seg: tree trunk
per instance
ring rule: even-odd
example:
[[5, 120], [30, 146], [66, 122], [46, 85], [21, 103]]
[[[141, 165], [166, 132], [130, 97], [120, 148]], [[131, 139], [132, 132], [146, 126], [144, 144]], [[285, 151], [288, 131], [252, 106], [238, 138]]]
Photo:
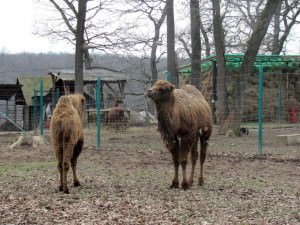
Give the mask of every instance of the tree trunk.
[[[157, 50], [157, 43], [159, 39], [159, 28], [157, 31], [157, 27], [155, 24], [155, 34], [151, 50], [151, 56], [150, 61], [152, 77], [151, 78], [151, 88], [156, 81], [157, 81], [158, 77], [157, 62], [157, 58], [156, 54]], [[148, 112], [148, 111], [153, 114], [155, 113], [155, 105], [153, 101], [148, 101], [148, 98], [146, 98], [146, 112]]]
[[280, 16], [281, 8], [281, 4], [278, 4], [278, 5], [275, 12], [274, 17], [274, 32], [272, 44], [272, 54], [277, 54], [277, 53], [279, 50], [279, 41], [280, 25]]
[[204, 26], [200, 18], [200, 30], [204, 40], [205, 49], [205, 53], [206, 57], [210, 56], [210, 41], [206, 31], [205, 30]]
[[201, 49], [200, 28], [200, 23], [199, 4], [199, 0], [190, 0], [190, 14], [191, 34], [191, 45], [192, 49], [191, 60], [191, 84], [200, 89], [201, 79], [200, 81], [201, 75]]
[[252, 70], [253, 63], [255, 62], [256, 56], [258, 52], [263, 39], [264, 38], [271, 20], [279, 3], [282, 1], [280, 0], [268, 0], [268, 1], [264, 9], [259, 16], [256, 22], [254, 29], [250, 38], [247, 44], [247, 50], [246, 50], [243, 62], [241, 69], [241, 74], [250, 74]]
[[83, 66], [84, 46], [84, 36], [85, 22], [86, 14], [87, 0], [79, 0], [78, 3], [77, 23], [76, 32], [76, 40], [75, 61], [75, 92], [78, 93], [83, 93]]
[[167, 12], [167, 8], [165, 4], [165, 7], [162, 12], [162, 14], [160, 18], [156, 23], [154, 19], [152, 21], [154, 22], [155, 34], [153, 39], [153, 43], [151, 49], [151, 57], [150, 62], [152, 74], [151, 87], [158, 78], [157, 63], [157, 56], [156, 54], [159, 40], [160, 36], [160, 30], [163, 23], [165, 19]]
[[167, 57], [168, 71], [170, 74], [170, 82], [177, 87], [179, 86], [178, 76], [176, 66], [175, 44], [175, 30], [174, 15], [174, 11], [173, 7], [174, 3], [173, 0], [167, 0], [167, 48]]
[[152, 46], [151, 51], [151, 59], [150, 57], [151, 71], [152, 75], [151, 82], [151, 87], [158, 78], [158, 73], [156, 63], [157, 65], [156, 59], [157, 43], [158, 39], [159, 39], [156, 35], [155, 33], [155, 35]]
[[[297, 19], [300, 13], [299, 3], [295, 2], [294, 2], [290, 5], [289, 6], [289, 2], [285, 1], [285, 6], [283, 6], [287, 9], [282, 13], [282, 18], [280, 19], [281, 13], [280, 8], [281, 10], [282, 4], [281, 2], [276, 10], [275, 17], [274, 39], [273, 42], [272, 54], [278, 54], [278, 55], [282, 52], [284, 44], [292, 28], [296, 23], [297, 25]], [[280, 20], [284, 20], [283, 21], [284, 27], [285, 28], [280, 31], [283, 32], [283, 33], [281, 37], [279, 37], [280, 29], [279, 24], [275, 24], [280, 22]], [[295, 11], [291, 17], [288, 13], [292, 8], [296, 8], [296, 10], [298, 6], [298, 10]], [[289, 24], [288, 20], [290, 20]]]
[[221, 16], [220, 13], [220, 1], [218, 0], [212, 0], [213, 8], [213, 20], [214, 32], [213, 30], [216, 53], [217, 65], [216, 64], [217, 70], [217, 99], [211, 99], [216, 103], [217, 109], [217, 113], [216, 117], [217, 123], [218, 123], [222, 126], [224, 122], [228, 115], [228, 102], [226, 86], [226, 75], [225, 77], [226, 72], [225, 57], [224, 58], [225, 52], [225, 48], [224, 39], [225, 41], [224, 33]]

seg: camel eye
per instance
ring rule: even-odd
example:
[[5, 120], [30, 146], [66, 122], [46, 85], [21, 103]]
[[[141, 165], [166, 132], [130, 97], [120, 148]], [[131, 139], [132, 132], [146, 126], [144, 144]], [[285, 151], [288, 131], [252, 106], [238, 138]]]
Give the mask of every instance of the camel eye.
[[168, 89], [166, 88], [159, 88], [159, 92], [162, 93], [166, 93]]

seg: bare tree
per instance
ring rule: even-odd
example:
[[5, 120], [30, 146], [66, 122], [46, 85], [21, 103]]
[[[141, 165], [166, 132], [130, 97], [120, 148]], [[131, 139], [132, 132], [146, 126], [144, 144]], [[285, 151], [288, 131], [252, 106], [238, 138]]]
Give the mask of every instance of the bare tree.
[[[251, 73], [253, 64], [256, 58], [256, 56], [267, 31], [272, 18], [278, 5], [281, 1], [282, 0], [268, 0], [263, 10], [259, 15], [258, 19], [257, 19], [252, 33], [250, 38], [247, 43], [247, 47], [241, 69], [241, 73], [244, 74], [249, 74]], [[246, 82], [241, 82], [245, 84], [242, 85], [246, 85]]]
[[75, 36], [76, 40], [75, 61], [75, 92], [79, 93], [83, 93], [83, 64], [83, 56], [85, 51], [84, 48], [84, 41], [85, 43], [84, 37], [85, 23], [87, 4], [87, 0], [79, 0], [78, 3], [77, 23], [76, 30], [76, 34]]
[[[231, 14], [227, 19], [227, 25], [234, 24], [234, 27], [227, 26], [232, 32], [226, 37], [227, 46], [235, 49], [239, 49], [245, 51], [247, 47], [246, 42], [249, 38], [255, 27], [256, 22], [260, 13], [266, 4], [266, 0], [230, 0], [229, 3]], [[270, 22], [269, 28], [260, 46], [260, 52], [269, 52], [273, 54], [279, 54], [282, 52], [284, 44], [285, 44], [292, 28], [295, 24], [299, 23], [300, 3], [298, 0], [282, 0], [277, 6], [276, 10], [274, 14], [274, 20]]]
[[[258, 53], [259, 49], [267, 31], [269, 25], [277, 7], [281, 0], [268, 0], [265, 7], [259, 15], [254, 26], [254, 29], [252, 33], [250, 38], [247, 43], [247, 48], [244, 57], [240, 72], [240, 87], [238, 87], [236, 99], [239, 99], [239, 107], [238, 105], [239, 113], [235, 116], [237, 116], [236, 121], [241, 122], [243, 113], [243, 109], [245, 102], [245, 90], [247, 86], [249, 73], [251, 75], [253, 63], [255, 62], [257, 53]], [[235, 130], [236, 135], [238, 131], [240, 130]]]
[[[126, 45], [126, 43], [121, 42], [121, 37], [124, 33], [123, 27], [116, 18], [120, 18], [116, 11], [120, 4], [120, 0], [87, 0], [88, 6], [86, 10], [84, 36], [84, 47], [85, 51], [92, 50], [97, 50], [105, 52], [109, 52], [115, 49], [117, 46]], [[52, 12], [49, 16], [38, 21], [38, 25], [36, 33], [38, 35], [53, 39], [54, 40], [65, 41], [75, 46], [76, 36], [76, 28], [77, 24], [78, 8], [75, 0], [39, 0], [39, 4], [45, 6], [45, 10]], [[88, 52], [85, 52], [85, 58], [89, 56]]]
[[191, 84], [192, 84], [198, 88], [200, 88], [201, 67], [201, 49], [200, 28], [200, 23], [199, 4], [199, 0], [190, 0], [190, 15], [191, 35], [191, 44], [192, 48], [191, 61]]
[[205, 55], [206, 57], [210, 55], [211, 53], [210, 41], [209, 39], [208, 32], [207, 32], [201, 19], [200, 20], [200, 30], [204, 40], [205, 51]]
[[219, 113], [218, 112], [218, 117], [217, 119], [220, 124], [224, 124], [223, 123], [225, 119], [228, 115], [228, 103], [226, 86], [226, 80], [225, 73], [226, 75], [225, 54], [225, 47], [224, 40], [225, 42], [224, 32], [221, 15], [220, 6], [220, 1], [218, 0], [212, 0], [213, 12], [214, 41], [215, 43], [216, 55], [217, 81], [217, 93], [218, 99], [212, 99], [215, 101], [217, 100], [217, 106]]
[[[191, 46], [188, 43], [189, 40], [190, 42], [190, 33], [184, 32], [179, 32], [181, 33], [177, 34], [177, 37], [180, 43], [182, 44], [183, 48], [181, 49], [182, 48], [177, 49], [177, 53], [178, 52], [184, 51], [187, 55], [190, 61], [192, 60]], [[188, 40], [188, 41], [186, 40], [187, 38]]]
[[[162, 56], [165, 54], [165, 51], [158, 53], [158, 49], [162, 44], [163, 40], [163, 36], [161, 33], [161, 28], [166, 17], [167, 12], [166, 7], [166, 2], [162, 0], [126, 0], [128, 7], [127, 9], [123, 9], [120, 11], [123, 16], [130, 15], [130, 16], [134, 15], [135, 20], [143, 24], [142, 20], [145, 20], [145, 18], [150, 21], [153, 26], [153, 36], [149, 35], [150, 31], [148, 34], [150, 37], [143, 36], [143, 34], [137, 34], [131, 35], [132, 40], [127, 42], [131, 42], [131, 46], [128, 45], [128, 50], [132, 51], [131, 47], [135, 49], [137, 46], [145, 51], [145, 58], [149, 58], [148, 50], [150, 50], [150, 59], [149, 59], [151, 70], [151, 77], [145, 76], [148, 74], [144, 72], [142, 73], [147, 80], [144, 84], [144, 87], [149, 88], [149, 85], [153, 85], [158, 78], [158, 72], [157, 65]], [[154, 112], [155, 110], [154, 103], [146, 98], [146, 111]], [[124, 39], [128, 39], [128, 37], [124, 37]], [[139, 26], [136, 27], [139, 28]]]
[[165, 2], [159, 19], [158, 20], [154, 18], [151, 14], [151, 13], [154, 9], [154, 7], [149, 7], [150, 9], [150, 11], [148, 15], [149, 19], [153, 22], [155, 30], [154, 33], [155, 31], [151, 48], [151, 53], [150, 62], [152, 74], [152, 79], [151, 84], [153, 85], [154, 83], [158, 78], [157, 63], [161, 56], [157, 57], [157, 46], [161, 44], [160, 39], [160, 30], [163, 23], [167, 13], [166, 4]]
[[[200, 44], [201, 48], [199, 53], [201, 62], [201, 55], [208, 56], [211, 54], [211, 46], [213, 45], [212, 38], [212, 21], [213, 17], [210, 16], [212, 9], [210, 5], [211, 0], [200, 0], [201, 6], [198, 2], [198, 6], [193, 6], [193, 10], [198, 7], [199, 10], [199, 22], [196, 22], [200, 25], [191, 25], [191, 24], [198, 20], [198, 19], [194, 20], [190, 20], [190, 29], [186, 28], [182, 30], [177, 33], [176, 37], [181, 45], [177, 46], [177, 52], [180, 52], [183, 56], [187, 56], [192, 63], [192, 49], [195, 49], [192, 46], [192, 40], [191, 36], [192, 30], [191, 32], [192, 27], [198, 27], [197, 30], [201, 30], [198, 36], [200, 36]], [[181, 8], [188, 8], [187, 2], [191, 3], [191, 1], [187, 1], [182, 3]], [[191, 18], [192, 13], [191, 6], [189, 6], [190, 12], [189, 18]], [[188, 17], [187, 15], [183, 14], [183, 16]]]
[[76, 8], [73, 4], [73, 1], [64, 0], [65, 3], [73, 13], [72, 19], [73, 18], [76, 22], [76, 28], [74, 28], [70, 19], [67, 15], [65, 10], [54, 0], [49, 0], [60, 14], [68, 29], [75, 37], [75, 47], [76, 45], [75, 52], [75, 92], [80, 93], [84, 92], [83, 91], [83, 65], [84, 45], [85, 41], [84, 38], [85, 24], [87, 8], [87, 0], [79, 0], [77, 10]]
[[178, 87], [179, 84], [177, 71], [176, 67], [176, 63], [175, 44], [175, 31], [174, 12], [174, 4], [173, 0], [167, 0], [167, 26], [167, 57], [168, 71], [170, 74], [170, 79], [171, 83]]
[[295, 24], [300, 23], [299, 17], [300, 13], [300, 1], [296, 0], [291, 1], [285, 0], [278, 4], [274, 17], [274, 24], [273, 31], [271, 35], [272, 39], [271, 37], [272, 42], [270, 45], [271, 49], [269, 49], [272, 53], [273, 54], [279, 54], [282, 52], [284, 44], [286, 41], [289, 35], [292, 28]]
[[162, 44], [162, 42], [161, 27], [165, 19], [167, 12], [166, 6], [166, 2], [161, 0], [155, 0], [147, 1], [143, 0], [141, 1], [132, 0], [130, 1], [126, 1], [131, 3], [134, 2], [133, 9], [126, 10], [128, 11], [126, 12], [135, 13], [141, 13], [146, 16], [148, 17], [148, 18], [152, 23], [154, 27], [154, 33], [153, 37], [149, 39], [145, 38], [139, 42], [144, 42], [151, 48], [150, 61], [152, 76], [151, 80], [151, 84], [155, 84], [153, 83], [158, 79], [158, 75], [157, 64], [160, 58], [164, 53], [160, 54], [157, 58], [157, 52], [158, 46]]
[[[237, 76], [233, 83], [241, 84], [234, 87], [234, 99], [231, 111], [237, 111], [237, 113], [231, 114], [231, 125], [225, 124], [228, 128], [233, 130], [236, 135], [239, 135], [239, 128], [243, 112], [244, 96], [244, 91], [247, 85], [247, 77], [252, 71], [252, 67], [263, 40], [268, 29], [268, 27], [275, 12], [277, 6], [280, 2], [280, 0], [272, 1], [268, 0], [264, 8], [260, 13], [252, 17], [256, 20], [249, 19], [248, 26], [253, 26], [253, 31], [247, 43], [247, 46], [239, 76]], [[226, 35], [222, 30], [222, 21], [225, 17], [222, 18], [220, 11], [220, 0], [212, 0], [213, 6], [213, 16], [215, 47], [217, 58], [217, 65], [218, 75], [217, 82], [218, 98], [223, 98], [218, 100], [218, 110], [220, 110], [222, 114], [228, 115], [226, 91], [225, 66], [225, 61], [224, 57], [226, 44], [224, 44]], [[256, 6], [255, 10], [258, 10], [259, 6]], [[227, 25], [228, 21], [224, 24]]]

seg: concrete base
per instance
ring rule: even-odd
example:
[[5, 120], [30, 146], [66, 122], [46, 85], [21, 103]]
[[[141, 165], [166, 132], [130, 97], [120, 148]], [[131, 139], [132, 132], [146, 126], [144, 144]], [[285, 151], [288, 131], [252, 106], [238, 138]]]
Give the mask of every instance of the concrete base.
[[276, 138], [278, 142], [279, 143], [283, 143], [289, 145], [293, 145], [300, 144], [300, 134], [289, 134], [285, 135], [277, 135]]

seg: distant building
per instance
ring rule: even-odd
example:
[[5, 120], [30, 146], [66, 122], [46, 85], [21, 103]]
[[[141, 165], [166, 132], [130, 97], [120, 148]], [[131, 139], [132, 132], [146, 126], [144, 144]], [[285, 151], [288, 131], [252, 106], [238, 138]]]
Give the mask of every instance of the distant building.
[[[75, 87], [75, 74], [73, 70], [54, 70], [45, 75], [40, 77], [24, 76], [19, 76], [17, 79], [16, 84], [0, 84], [0, 102], [6, 102], [7, 108], [0, 111], [5, 115], [14, 121], [26, 131], [34, 129], [34, 122], [35, 120], [38, 124], [40, 120], [40, 85], [42, 80], [43, 86], [43, 95], [44, 113], [49, 108], [52, 110], [58, 99], [62, 95], [74, 93]], [[84, 81], [84, 93], [86, 100], [86, 108], [96, 108], [96, 92], [97, 80], [99, 76], [101, 83], [101, 108], [110, 107], [115, 101], [124, 100], [124, 91], [127, 80], [127, 76], [117, 71], [105, 69], [98, 69], [94, 70], [85, 70], [83, 75]], [[5, 123], [9, 124], [8, 120], [2, 116], [0, 121], [0, 125]], [[1, 130], [5, 130], [7, 126], [2, 126]], [[34, 105], [37, 105], [35, 112]]]

